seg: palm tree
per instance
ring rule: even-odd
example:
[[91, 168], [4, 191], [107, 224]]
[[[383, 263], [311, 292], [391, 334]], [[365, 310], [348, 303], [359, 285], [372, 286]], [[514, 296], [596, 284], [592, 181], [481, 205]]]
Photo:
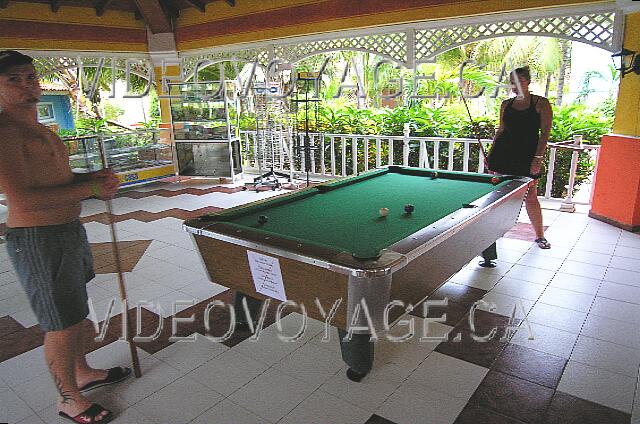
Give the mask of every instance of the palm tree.
[[[521, 66], [526, 64], [530, 66], [533, 75], [545, 81], [544, 92], [548, 96], [553, 78], [560, 72], [564, 72], [558, 78], [558, 90], [560, 95], [564, 89], [564, 83], [570, 62], [570, 51], [563, 50], [563, 41], [555, 38], [532, 36], [519, 36], [517, 37], [497, 37], [457, 47], [442, 54], [437, 58], [437, 63], [447, 67], [459, 67], [464, 60], [472, 59], [478, 64], [484, 65], [483, 69], [493, 74], [499, 74], [503, 66]], [[490, 87], [485, 80], [480, 86]], [[565, 61], [563, 70], [561, 66], [563, 57]], [[500, 81], [494, 81], [494, 86], [500, 83]], [[492, 103], [489, 99], [485, 99], [488, 103]], [[465, 80], [469, 77], [465, 74]], [[480, 78], [481, 74], [475, 77]]]
[[569, 77], [571, 68], [571, 41], [563, 40], [559, 43], [561, 47], [561, 62], [559, 70], [558, 83], [556, 93], [556, 106], [561, 106], [562, 104], [564, 87], [565, 85], [565, 80]]
[[545, 78], [545, 87], [544, 96], [548, 98], [550, 89], [552, 78], [558, 71], [562, 58], [562, 52], [559, 39], [550, 37], [542, 37], [540, 55], [538, 56], [539, 60], [539, 66]]
[[[50, 74], [44, 75], [41, 78], [50, 82], [57, 82], [62, 83], [71, 94], [71, 98], [77, 111], [84, 115], [98, 119], [102, 119], [102, 113], [100, 109], [101, 100], [100, 91], [110, 91], [113, 78], [113, 74], [112, 70], [108, 65], [102, 68], [98, 77], [95, 91], [91, 94], [90, 87], [94, 80], [97, 72], [97, 67], [90, 67], [88, 66], [83, 68], [84, 77], [81, 82], [80, 73], [80, 68], [74, 67], [60, 69]], [[137, 92], [141, 92], [147, 87], [148, 83], [146, 79], [137, 75], [131, 73], [130, 80], [132, 89]], [[125, 81], [124, 71], [116, 70], [115, 80]]]
[[585, 73], [582, 83], [581, 83], [579, 92], [575, 99], [575, 103], [582, 103], [586, 101], [589, 95], [595, 91], [591, 87], [591, 81], [597, 79], [602, 80], [606, 79], [603, 74], [598, 71], [590, 70]]

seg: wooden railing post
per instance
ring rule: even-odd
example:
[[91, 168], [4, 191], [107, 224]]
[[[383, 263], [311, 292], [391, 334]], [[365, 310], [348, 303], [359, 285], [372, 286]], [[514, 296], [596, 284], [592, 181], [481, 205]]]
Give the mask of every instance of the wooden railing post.
[[403, 134], [403, 166], [408, 166], [409, 164], [409, 156], [410, 148], [409, 144], [410, 140], [409, 141], [410, 133], [410, 124], [408, 123], [404, 123]]

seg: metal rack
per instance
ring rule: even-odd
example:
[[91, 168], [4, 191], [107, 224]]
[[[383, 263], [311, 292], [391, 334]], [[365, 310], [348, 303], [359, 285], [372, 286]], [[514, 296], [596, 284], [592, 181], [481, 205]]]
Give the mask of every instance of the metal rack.
[[[283, 180], [291, 183], [293, 179], [293, 171], [288, 174], [275, 171], [274, 168], [281, 168], [287, 158], [291, 161], [290, 148], [289, 125], [288, 112], [285, 101], [272, 96], [281, 92], [281, 83], [270, 83], [268, 87], [266, 83], [258, 82], [254, 84], [253, 95], [249, 103], [255, 118], [256, 124], [255, 156], [258, 167], [258, 176], [254, 178], [252, 182], [245, 185], [244, 189], [251, 187], [257, 191], [262, 187], [270, 187], [273, 191], [282, 188]], [[268, 172], [262, 172], [267, 168]]]
[[[311, 135], [310, 126], [310, 121], [314, 121], [316, 131], [318, 130], [319, 106], [322, 99], [309, 97], [310, 83], [318, 79], [319, 74], [316, 72], [299, 72], [297, 76], [297, 81], [302, 81], [303, 96], [301, 98], [297, 85], [295, 94], [292, 98], [292, 106], [294, 119], [293, 149], [300, 157], [302, 168], [306, 175], [306, 185], [310, 186], [310, 174], [314, 172], [312, 164], [312, 159], [316, 152], [320, 150], [319, 146], [314, 145]], [[303, 105], [304, 118], [301, 123], [299, 120], [300, 105]], [[322, 139], [323, 134], [318, 133], [319, 139]], [[313, 104], [313, 108], [309, 107]]]

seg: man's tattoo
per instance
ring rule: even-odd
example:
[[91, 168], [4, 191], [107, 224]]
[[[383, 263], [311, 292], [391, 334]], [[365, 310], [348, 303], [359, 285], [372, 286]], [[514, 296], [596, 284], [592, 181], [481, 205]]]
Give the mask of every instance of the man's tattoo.
[[50, 369], [56, 386], [60, 396], [62, 399], [62, 404], [70, 404], [73, 399], [69, 391], [65, 391], [63, 387], [62, 381], [58, 375], [57, 376], [53, 370], [54, 364], [53, 360], [49, 364]]

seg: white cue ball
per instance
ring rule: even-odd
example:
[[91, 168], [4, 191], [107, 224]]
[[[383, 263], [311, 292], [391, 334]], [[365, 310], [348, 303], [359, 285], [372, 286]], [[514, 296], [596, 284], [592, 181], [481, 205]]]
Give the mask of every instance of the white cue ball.
[[387, 208], [381, 208], [379, 212], [380, 214], [380, 216], [385, 217], [388, 215], [389, 209]]

